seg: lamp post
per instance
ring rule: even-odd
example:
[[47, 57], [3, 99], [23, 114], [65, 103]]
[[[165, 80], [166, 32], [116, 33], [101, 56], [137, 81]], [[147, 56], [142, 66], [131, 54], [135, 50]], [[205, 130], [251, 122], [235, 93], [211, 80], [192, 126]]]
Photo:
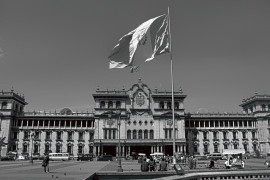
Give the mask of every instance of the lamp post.
[[31, 142], [32, 140], [31, 145], [32, 143], [31, 148], [31, 152], [30, 163], [34, 164], [33, 163], [33, 155], [32, 157], [33, 153], [33, 140], [35, 135], [34, 134], [33, 132], [31, 135]]
[[117, 172], [123, 172], [123, 169], [121, 165], [121, 156], [120, 152], [121, 154], [120, 148], [121, 150], [120, 137], [120, 129], [121, 121], [120, 123], [121, 119], [120, 120], [121, 116], [121, 111], [119, 110], [117, 110], [116, 113], [118, 116], [118, 122], [117, 120], [118, 128], [118, 138], [119, 142], [118, 143], [118, 167]]

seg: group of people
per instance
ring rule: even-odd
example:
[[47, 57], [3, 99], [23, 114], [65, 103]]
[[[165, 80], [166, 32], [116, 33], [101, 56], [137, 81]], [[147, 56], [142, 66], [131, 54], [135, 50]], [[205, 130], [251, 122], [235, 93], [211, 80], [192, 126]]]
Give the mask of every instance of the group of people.
[[151, 155], [150, 157], [146, 159], [147, 158], [143, 158], [143, 160], [141, 164], [141, 171], [143, 172], [154, 171], [158, 170], [159, 171], [167, 171], [168, 167], [168, 163], [165, 160], [165, 158], [162, 158], [160, 162], [158, 163], [157, 164]]

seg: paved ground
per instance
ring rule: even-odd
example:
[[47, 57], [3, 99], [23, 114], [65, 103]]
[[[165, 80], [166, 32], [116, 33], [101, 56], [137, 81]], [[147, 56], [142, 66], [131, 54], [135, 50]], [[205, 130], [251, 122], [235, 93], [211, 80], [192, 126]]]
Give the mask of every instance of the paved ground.
[[[61, 162], [63, 161], [55, 162], [50, 162], [50, 173], [44, 173], [43, 168], [41, 165], [41, 161], [34, 161], [33, 165], [27, 161], [0, 161], [0, 180], [11, 180], [16, 179], [29, 180], [40, 179], [38, 180], [53, 179], [85, 179], [91, 176], [96, 172], [101, 173], [112, 172], [116, 172], [118, 165], [118, 161], [107, 162], [97, 161], [85, 162], [69, 161]], [[246, 159], [246, 165], [245, 170], [249, 170], [252, 171], [258, 169], [270, 169], [264, 166], [264, 159]], [[140, 173], [140, 164], [135, 161], [130, 160], [128, 161], [123, 160], [122, 165], [124, 172], [129, 173]], [[201, 171], [199, 172], [210, 170], [206, 168], [207, 161], [199, 161], [196, 171]], [[221, 169], [225, 170], [223, 166], [224, 161], [217, 161], [216, 164], [217, 169]], [[170, 166], [168, 173], [175, 173], [173, 169]], [[183, 168], [187, 171], [194, 171], [184, 166]]]
[[38, 180], [53, 179], [85, 179], [104, 167], [110, 163], [108, 162], [98, 162], [94, 161], [90, 162], [83, 162], [71, 161], [61, 162], [63, 161], [57, 162], [50, 162], [50, 173], [45, 173], [43, 167], [41, 167], [41, 161], [34, 161], [33, 165], [27, 161], [0, 161], [0, 180], [11, 180], [15, 179], [26, 180], [33, 180], [40, 179]]

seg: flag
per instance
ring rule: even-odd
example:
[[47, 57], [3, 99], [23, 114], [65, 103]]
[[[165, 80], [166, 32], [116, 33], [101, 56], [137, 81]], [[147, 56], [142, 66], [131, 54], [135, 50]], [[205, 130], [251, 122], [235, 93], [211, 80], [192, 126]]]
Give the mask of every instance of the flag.
[[133, 66], [134, 56], [138, 46], [145, 46], [150, 43], [152, 49], [151, 56], [146, 59], [146, 61], [152, 60], [157, 55], [159, 55], [169, 51], [169, 34], [168, 15], [162, 15], [151, 19], [143, 23], [134, 30], [125, 35], [120, 39], [118, 44], [114, 47], [109, 57], [110, 61], [109, 67], [110, 69], [115, 68], [124, 68], [128, 66]]

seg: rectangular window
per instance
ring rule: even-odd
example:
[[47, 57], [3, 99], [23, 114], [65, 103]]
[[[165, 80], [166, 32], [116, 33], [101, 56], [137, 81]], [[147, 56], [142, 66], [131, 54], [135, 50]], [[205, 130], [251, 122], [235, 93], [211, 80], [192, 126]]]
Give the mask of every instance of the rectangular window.
[[205, 127], [209, 127], [209, 121], [205, 121]]
[[34, 122], [34, 126], [38, 126], [38, 120], [35, 120]]
[[67, 147], [67, 151], [69, 154], [73, 154], [72, 147], [72, 145], [68, 145]]
[[214, 153], [218, 153], [218, 145], [216, 144], [214, 144]]
[[203, 136], [204, 140], [208, 139], [207, 136], [207, 132], [203, 132]]
[[79, 145], [78, 148], [78, 154], [83, 154], [83, 146]]
[[25, 143], [23, 146], [23, 152], [26, 153], [28, 152], [28, 147]]
[[220, 127], [223, 127], [224, 125], [223, 126], [224, 122], [225, 121], [220, 121]]
[[68, 140], [72, 140], [73, 139], [72, 136], [72, 132], [70, 130], [68, 133]]
[[215, 121], [215, 127], [219, 127], [219, 121]]
[[195, 121], [195, 127], [199, 127], [199, 122], [197, 121]]
[[58, 144], [56, 146], [56, 153], [61, 153], [61, 146], [62, 145]]
[[116, 130], [113, 130], [113, 139], [116, 139]]
[[225, 127], [228, 127], [228, 121], [225, 121]]
[[90, 141], [93, 141], [94, 139], [94, 133], [90, 132], [90, 138], [89, 136]]
[[237, 139], [237, 132], [233, 132], [233, 139]]
[[54, 125], [54, 120], [49, 120], [49, 124], [51, 124], [48, 126], [53, 127]]
[[223, 138], [226, 139], [227, 139], [227, 133], [225, 132], [223, 132]]
[[107, 139], [107, 130], [104, 130], [104, 139]]
[[39, 127], [42, 127], [43, 125], [43, 120], [39, 120]]
[[61, 127], [65, 127], [65, 120], [60, 121], [61, 123]]
[[218, 139], [217, 136], [217, 132], [214, 131], [213, 134], [213, 139]]
[[84, 140], [83, 133], [84, 132], [79, 132], [79, 140]]
[[234, 147], [234, 149], [238, 149], [238, 146], [235, 142]]
[[34, 152], [35, 154], [39, 153], [39, 148], [37, 144], [35, 144], [34, 147]]
[[246, 132], [242, 132], [243, 138], [244, 139], [246, 139]]
[[50, 132], [48, 130], [46, 133], [46, 140], [50, 140], [51, 139], [50, 136]]
[[24, 139], [29, 139], [29, 132], [25, 131], [24, 134]]
[[61, 132], [57, 132], [57, 140], [61, 140], [62, 139], [61, 135], [63, 134]]
[[82, 121], [82, 127], [86, 127], [86, 121]]
[[212, 121], [210, 121], [210, 127], [214, 127], [214, 122]]
[[111, 139], [111, 130], [109, 130], [109, 139]]
[[168, 132], [169, 132], [169, 139], [172, 139], [172, 130], [170, 128]]
[[230, 127], [233, 127], [233, 121], [229, 121]]
[[224, 144], [224, 149], [228, 149], [228, 145], [226, 144]]
[[247, 149], [247, 144], [243, 144], [245, 151], [245, 152], [249, 151]]
[[39, 139], [40, 137], [40, 133], [41, 132], [37, 131], [35, 133], [35, 139]]
[[66, 127], [70, 127], [70, 121], [68, 119], [66, 122]]
[[45, 153], [48, 154], [50, 150], [50, 145], [49, 144], [45, 144]]
[[256, 138], [256, 134], [253, 130], [252, 134], [252, 138], [255, 139]]
[[56, 120], [55, 123], [55, 127], [59, 127], [59, 120]]
[[200, 121], [200, 127], [204, 127], [204, 121]]
[[18, 139], [18, 132], [14, 132], [13, 137], [13, 139]]
[[204, 153], [208, 153], [208, 145], [205, 144], [204, 147]]
[[238, 127], [238, 121], [234, 121], [234, 126], [237, 127]]
[[165, 134], [165, 139], [169, 138], [168, 137], [168, 133], [167, 135], [168, 130], [166, 129], [164, 130]]

